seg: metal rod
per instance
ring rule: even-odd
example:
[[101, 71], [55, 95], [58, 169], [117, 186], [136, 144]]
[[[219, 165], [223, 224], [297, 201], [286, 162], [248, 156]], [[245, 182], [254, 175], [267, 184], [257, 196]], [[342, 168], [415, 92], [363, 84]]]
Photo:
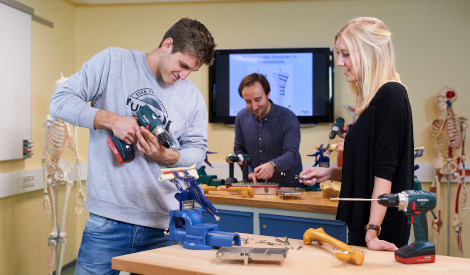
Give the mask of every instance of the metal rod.
[[380, 199], [371, 199], [355, 198], [330, 198], [330, 200], [334, 200], [351, 201], [377, 201]]
[[450, 256], [450, 229], [451, 231], [450, 222], [450, 180], [448, 175], [446, 176], [447, 180], [447, 256]]

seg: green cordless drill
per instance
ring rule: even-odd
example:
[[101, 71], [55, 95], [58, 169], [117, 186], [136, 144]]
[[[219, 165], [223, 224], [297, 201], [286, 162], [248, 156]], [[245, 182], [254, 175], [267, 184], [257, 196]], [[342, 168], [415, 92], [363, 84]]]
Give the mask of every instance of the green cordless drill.
[[[145, 105], [146, 106], [141, 106], [137, 112], [138, 120], [138, 124], [144, 127], [155, 135], [157, 139], [163, 146], [167, 148], [171, 148], [172, 144], [172, 140], [164, 128], [163, 124], [156, 114], [149, 106]], [[127, 163], [132, 161], [135, 157], [133, 149], [131, 144], [128, 144], [119, 139], [114, 135], [108, 139], [107, 143], [116, 157], [119, 162], [123, 163]]]
[[410, 223], [413, 224], [413, 228], [415, 240], [411, 245], [406, 245], [395, 251], [395, 259], [399, 262], [407, 264], [422, 263], [433, 263], [435, 260], [435, 245], [428, 240], [428, 231], [426, 215], [428, 211], [433, 209], [436, 205], [436, 197], [434, 193], [420, 190], [406, 190], [396, 194], [385, 194], [381, 195], [376, 199], [337, 198], [333, 198], [330, 200], [360, 201], [378, 201], [379, 204], [388, 207], [397, 207], [407, 216]]

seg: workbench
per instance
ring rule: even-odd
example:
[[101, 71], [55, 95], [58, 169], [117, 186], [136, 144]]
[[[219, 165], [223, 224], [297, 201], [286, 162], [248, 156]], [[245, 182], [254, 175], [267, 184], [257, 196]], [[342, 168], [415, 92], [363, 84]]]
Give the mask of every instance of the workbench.
[[220, 221], [216, 222], [209, 214], [203, 214], [206, 222], [219, 224], [219, 229], [222, 231], [247, 233], [260, 235], [283, 236], [287, 236], [293, 238], [301, 239], [304, 232], [309, 228], [313, 228], [322, 227], [330, 235], [346, 243], [347, 228], [344, 221], [335, 221], [338, 202], [322, 198], [322, 192], [303, 192], [301, 198], [291, 199], [282, 199], [275, 195], [256, 195], [252, 197], [243, 198], [239, 195], [232, 195], [228, 196], [207, 194], [207, 197], [219, 211]]
[[[245, 266], [242, 260], [232, 260], [216, 261], [216, 249], [210, 250], [194, 250], [184, 249], [181, 244], [112, 258], [112, 268], [118, 270], [141, 274], [222, 274], [226, 275], [235, 274], [267, 274], [271, 275], [282, 274], [370, 274], [415, 274], [467, 274], [470, 267], [470, 259], [436, 255], [435, 263], [407, 265], [396, 261], [393, 252], [367, 250], [363, 247], [351, 247], [366, 252], [363, 265], [355, 265], [349, 262], [343, 262], [337, 259], [335, 255], [338, 251], [333, 249], [329, 244], [320, 245], [315, 241], [298, 250], [297, 248], [303, 241], [295, 239], [289, 239], [295, 249], [290, 249], [285, 260], [282, 265], [275, 261], [250, 261]], [[239, 234], [243, 238], [255, 238], [245, 245], [242, 241], [242, 246], [251, 247], [283, 247], [278, 245], [270, 246], [266, 244], [254, 242], [262, 239], [273, 240], [273, 237], [247, 234]]]

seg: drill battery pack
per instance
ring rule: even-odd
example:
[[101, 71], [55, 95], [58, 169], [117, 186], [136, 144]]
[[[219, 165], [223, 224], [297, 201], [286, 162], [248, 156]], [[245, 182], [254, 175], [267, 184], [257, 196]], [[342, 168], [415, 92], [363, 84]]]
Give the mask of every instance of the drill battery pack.
[[395, 251], [395, 257], [396, 261], [407, 264], [430, 263], [435, 263], [435, 246], [432, 242], [428, 241], [420, 241], [412, 244], [404, 246]]
[[107, 142], [108, 145], [119, 162], [123, 163], [127, 163], [131, 162], [134, 158], [135, 156], [131, 144], [128, 144], [120, 140], [115, 136], [114, 135], [108, 139]]

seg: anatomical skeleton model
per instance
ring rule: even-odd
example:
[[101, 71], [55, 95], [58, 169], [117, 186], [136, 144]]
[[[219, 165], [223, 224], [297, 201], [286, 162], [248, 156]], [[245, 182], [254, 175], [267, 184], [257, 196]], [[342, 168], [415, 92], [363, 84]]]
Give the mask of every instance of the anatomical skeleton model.
[[[47, 217], [50, 217], [52, 222], [52, 231], [49, 236], [48, 241], [49, 246], [48, 261], [48, 274], [52, 274], [53, 263], [55, 262], [56, 274], [60, 275], [62, 267], [66, 244], [66, 235], [65, 228], [68, 202], [73, 183], [67, 176], [73, 166], [69, 161], [60, 158], [61, 154], [68, 148], [75, 151], [75, 168], [78, 190], [77, 204], [74, 211], [78, 214], [81, 213], [85, 203], [85, 196], [81, 184], [81, 182], [77, 144], [77, 128], [61, 120], [53, 118], [48, 114], [45, 124], [45, 143], [43, 151], [42, 160], [44, 183], [44, 205]], [[58, 214], [58, 186], [61, 184], [66, 184], [66, 191], [61, 223], [59, 221]], [[54, 91], [67, 79], [62, 76], [55, 84]]]
[[[462, 230], [462, 223], [459, 219], [458, 215], [460, 206], [465, 207], [467, 199], [467, 193], [465, 179], [465, 135], [468, 124], [468, 119], [464, 117], [455, 115], [452, 108], [452, 104], [457, 98], [455, 90], [450, 88], [445, 88], [440, 91], [438, 97], [440, 110], [447, 110], [447, 114], [445, 118], [437, 119], [432, 122], [432, 135], [434, 143], [441, 155], [435, 162], [436, 171], [434, 179], [431, 187], [431, 191], [436, 193], [438, 201], [440, 201], [440, 181], [442, 176], [446, 177], [448, 181], [457, 180], [458, 183], [456, 195], [456, 201], [452, 225], [457, 235], [457, 240], [459, 256], [463, 257]], [[434, 241], [436, 245], [442, 223], [440, 216], [440, 202], [438, 205], [438, 218], [433, 220]]]

